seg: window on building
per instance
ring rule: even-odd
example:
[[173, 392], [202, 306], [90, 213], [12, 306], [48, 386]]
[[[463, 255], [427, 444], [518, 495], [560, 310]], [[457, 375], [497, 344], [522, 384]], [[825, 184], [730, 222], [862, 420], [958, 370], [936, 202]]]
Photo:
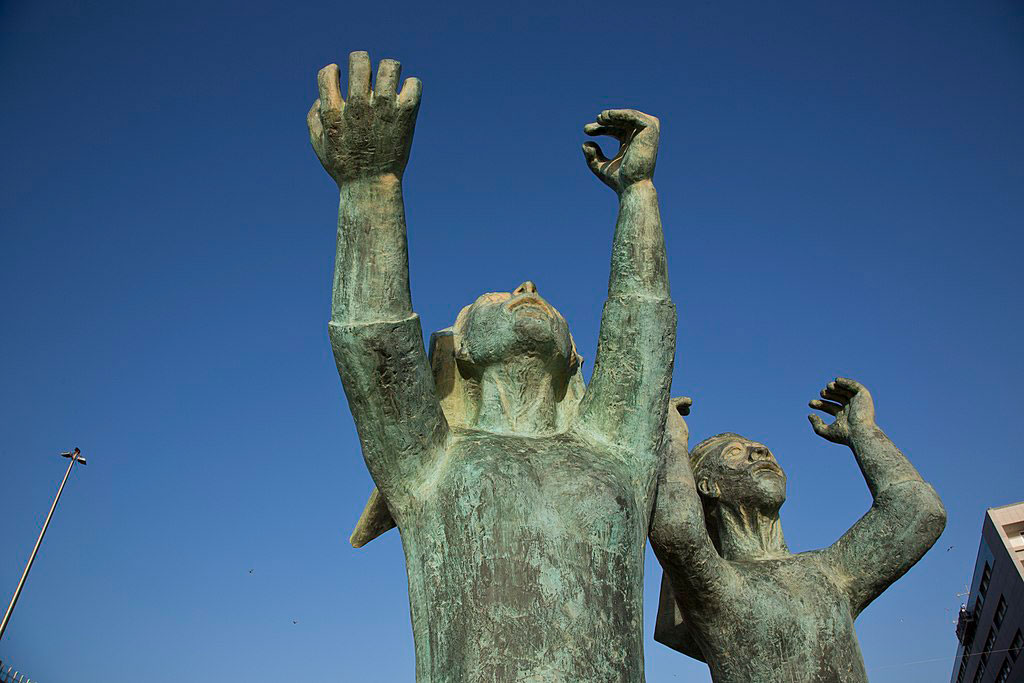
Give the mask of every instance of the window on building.
[[957, 679], [957, 683], [963, 683], [967, 668], [971, 651], [969, 644], [965, 644], [963, 650]]
[[986, 667], [986, 663], [983, 658], [979, 663], [976, 673], [973, 679], [973, 683], [980, 683], [985, 673]]
[[999, 602], [998, 602], [993, 620], [994, 623], [997, 628], [1002, 624], [1007, 609], [1007, 605], [1004, 597], [1000, 596]]
[[979, 583], [978, 594], [983, 600], [987, 592], [991, 579], [991, 566], [986, 562], [984, 566], [981, 579]]
[[979, 621], [991, 579], [991, 566], [986, 562], [983, 567], [983, 570], [975, 597], [975, 604], [973, 612], [973, 617], [976, 622]]
[[1009, 648], [1010, 658], [1015, 661], [1020, 653], [1023, 648], [1024, 650], [1024, 635], [1018, 628]]
[[1011, 665], [1010, 660], [1005, 658], [994, 680], [994, 683], [1005, 683], [1008, 681]]
[[995, 643], [997, 633], [995, 628], [990, 628], [981, 652], [980, 653], [980, 659], [983, 665], [987, 662]]

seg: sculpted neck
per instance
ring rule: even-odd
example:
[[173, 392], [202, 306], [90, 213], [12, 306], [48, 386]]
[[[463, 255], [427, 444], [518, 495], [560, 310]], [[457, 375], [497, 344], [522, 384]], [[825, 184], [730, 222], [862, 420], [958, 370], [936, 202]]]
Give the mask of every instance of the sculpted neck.
[[519, 357], [503, 363], [488, 366], [482, 371], [480, 380], [481, 404], [476, 423], [477, 428], [492, 431], [525, 434], [551, 433], [556, 427], [556, 393], [552, 373], [540, 359], [532, 357]]
[[790, 554], [784, 539], [778, 510], [767, 512], [756, 509], [720, 503], [717, 507], [715, 515], [719, 534], [719, 552], [725, 560], [749, 560], [781, 558]]

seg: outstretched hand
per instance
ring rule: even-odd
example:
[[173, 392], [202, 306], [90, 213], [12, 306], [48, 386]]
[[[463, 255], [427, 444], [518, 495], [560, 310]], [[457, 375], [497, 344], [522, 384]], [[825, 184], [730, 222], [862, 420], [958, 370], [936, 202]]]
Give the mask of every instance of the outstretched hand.
[[349, 58], [348, 100], [341, 97], [339, 66], [331, 64], [321, 69], [318, 75], [319, 96], [308, 113], [307, 120], [312, 145], [323, 166], [339, 185], [354, 180], [391, 175], [401, 178], [408, 160], [422, 88], [417, 78], [408, 78], [399, 93], [397, 89], [401, 71], [401, 63], [386, 58], [379, 62], [375, 86], [371, 91], [371, 63], [367, 52], [352, 52]]
[[835, 417], [835, 421], [828, 425], [816, 414], [807, 415], [813, 429], [818, 435], [832, 442], [850, 446], [853, 436], [875, 427], [875, 414], [873, 400], [868, 390], [863, 385], [851, 379], [838, 377], [819, 392], [823, 400], [812, 400], [808, 403], [811, 408], [827, 413]]
[[660, 132], [660, 124], [657, 118], [632, 109], [615, 109], [602, 111], [595, 122], [586, 125], [583, 130], [587, 135], [596, 136], [608, 135], [619, 141], [619, 148], [612, 160], [605, 157], [598, 143], [590, 141], [583, 143], [583, 152], [589, 167], [600, 180], [620, 194], [634, 183], [652, 179], [656, 163]]

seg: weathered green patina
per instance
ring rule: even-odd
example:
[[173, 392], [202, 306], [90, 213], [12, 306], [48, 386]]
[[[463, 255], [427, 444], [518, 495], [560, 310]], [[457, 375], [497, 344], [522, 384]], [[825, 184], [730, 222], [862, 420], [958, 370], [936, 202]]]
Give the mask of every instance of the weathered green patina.
[[402, 183], [420, 99], [420, 82], [409, 78], [398, 93], [399, 64], [383, 59], [372, 90], [369, 56], [357, 52], [350, 55], [347, 99], [341, 98], [338, 66], [330, 65], [319, 73], [320, 96], [307, 117], [314, 150], [341, 190], [330, 338], [370, 473], [401, 532], [407, 563], [418, 682], [643, 682], [642, 585], [644, 548], [658, 471], [675, 345], [675, 309], [670, 300], [657, 196], [652, 181], [659, 139], [659, 120], [633, 110], [607, 110], [583, 130], [590, 135], [610, 135], [621, 143], [616, 157], [607, 160], [594, 142], [583, 145], [589, 168], [620, 196], [609, 283], [592, 380], [584, 390], [577, 354], [565, 320], [527, 281], [511, 292], [485, 294], [460, 313], [448, 340], [435, 340], [431, 367], [410, 299]]
[[867, 680], [853, 621], [866, 606], [914, 565], [940, 536], [945, 524], [945, 511], [936, 493], [875, 423], [873, 401], [867, 389], [853, 380], [838, 378], [821, 391], [822, 400], [810, 401], [811, 407], [835, 416], [835, 422], [826, 425], [817, 415], [808, 416], [817, 435], [852, 449], [874, 499], [871, 509], [832, 546], [821, 550], [791, 555], [783, 537], [778, 512], [786, 497], [786, 476], [767, 447], [736, 434], [721, 434], [701, 442], [687, 455], [687, 429], [680, 413], [670, 413], [666, 465], [661, 473], [650, 539], [665, 572], [655, 638], [668, 646], [707, 662], [715, 683], [861, 683]]

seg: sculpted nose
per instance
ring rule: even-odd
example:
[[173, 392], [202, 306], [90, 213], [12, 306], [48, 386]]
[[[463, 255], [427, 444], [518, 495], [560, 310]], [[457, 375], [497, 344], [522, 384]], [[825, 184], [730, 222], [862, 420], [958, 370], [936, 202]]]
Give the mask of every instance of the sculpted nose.
[[535, 284], [531, 281], [526, 281], [521, 284], [513, 291], [513, 295], [532, 294], [537, 294], [537, 288]]
[[751, 448], [749, 452], [749, 458], [753, 461], [761, 461], [770, 459], [770, 455], [768, 449], [763, 447], [758, 448]]

